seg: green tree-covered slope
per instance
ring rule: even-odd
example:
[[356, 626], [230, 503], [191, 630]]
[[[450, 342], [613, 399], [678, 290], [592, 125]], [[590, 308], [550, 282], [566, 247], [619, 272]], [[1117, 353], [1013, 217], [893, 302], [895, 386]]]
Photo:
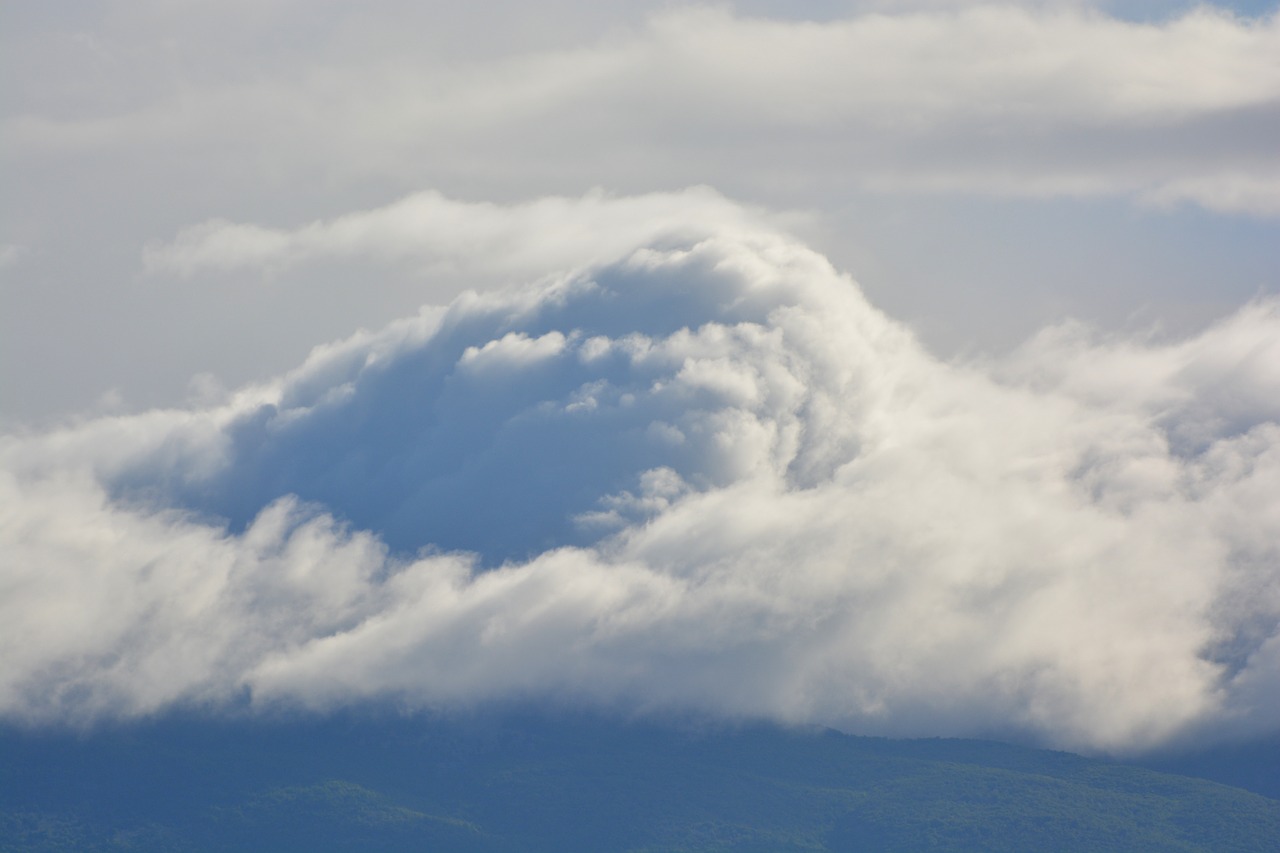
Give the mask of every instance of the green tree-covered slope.
[[898, 741], [764, 727], [715, 731], [515, 715], [481, 720], [359, 719], [223, 723], [172, 720], [85, 734], [7, 730], [0, 734], [0, 851], [259, 851], [267, 852], [412, 851], [551, 853], [626, 851], [1062, 851], [1273, 853], [1280, 849], [1280, 802], [1221, 784], [1058, 753], [980, 741], [940, 740]]

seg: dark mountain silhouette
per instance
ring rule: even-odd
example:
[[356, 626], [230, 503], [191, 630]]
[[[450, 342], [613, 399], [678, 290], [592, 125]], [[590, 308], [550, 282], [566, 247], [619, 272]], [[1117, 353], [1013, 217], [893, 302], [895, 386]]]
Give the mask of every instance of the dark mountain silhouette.
[[896, 740], [854, 737], [826, 730], [621, 723], [595, 717], [509, 713], [455, 718], [344, 716], [320, 719], [214, 721], [172, 718], [87, 732], [4, 730], [0, 737], [0, 851], [437, 851], [511, 853], [642, 851], [1168, 851], [1269, 851], [1280, 850], [1280, 801], [1210, 781], [1068, 754], [976, 740]]

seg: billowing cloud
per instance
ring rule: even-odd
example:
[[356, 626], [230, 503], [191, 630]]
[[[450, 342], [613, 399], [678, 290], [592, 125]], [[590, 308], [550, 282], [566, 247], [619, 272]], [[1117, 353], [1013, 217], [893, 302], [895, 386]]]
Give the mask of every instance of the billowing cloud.
[[[463, 295], [450, 304], [317, 349], [297, 370], [210, 407], [106, 418], [0, 439], [0, 650], [0, 713], [11, 719], [60, 720], [148, 714], [181, 704], [328, 707], [367, 700], [440, 708], [515, 698], [637, 711], [671, 710], [833, 724], [857, 731], [903, 734], [1022, 733], [1074, 748], [1137, 750], [1203, 730], [1244, 734], [1274, 729], [1280, 652], [1280, 304], [1255, 302], [1194, 338], [1178, 342], [1100, 338], [1075, 325], [1049, 328], [1008, 358], [981, 364], [940, 363], [819, 255], [753, 217], [693, 205], [694, 220], [653, 228], [636, 201], [611, 256], [507, 292]], [[335, 224], [273, 239], [288, 256], [347, 234]]]
[[[418, 304], [619, 255], [650, 226], [626, 205], [649, 205], [651, 226], [667, 215], [648, 193], [705, 184], [762, 210], [806, 212], [805, 240], [863, 278], [879, 300], [941, 350], [1004, 348], [1065, 313], [1118, 325], [1137, 311], [1191, 329], [1275, 282], [1280, 201], [1280, 30], [1274, 2], [1154, 3], [1131, 0], [862, 0], [801, 4], [764, 0], [717, 3], [656, 0], [476, 0], [464, 5], [386, 0], [343, 3], [120, 1], [109, 5], [8, 4], [0, 30], [0, 76], [22, 84], [0, 88], [0, 150], [13, 203], [0, 206], [0, 242], [23, 247], [19, 261], [0, 262], [8, 302], [0, 315], [0, 423], [17, 424], [79, 412], [114, 389], [123, 409], [175, 404], [193, 374], [211, 372], [232, 386], [268, 378], [299, 362], [311, 344], [412, 313]], [[969, 309], [964, 294], [979, 292], [996, 309]], [[597, 203], [569, 203], [596, 187], [605, 188]], [[137, 275], [138, 247], [149, 246], [146, 276]]]

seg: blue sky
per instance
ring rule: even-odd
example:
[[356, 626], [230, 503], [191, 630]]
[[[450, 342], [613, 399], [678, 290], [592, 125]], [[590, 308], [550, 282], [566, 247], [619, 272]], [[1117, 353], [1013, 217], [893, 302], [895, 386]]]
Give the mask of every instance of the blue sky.
[[9, 6], [1, 14], [0, 148], [9, 189], [0, 217], [0, 540], [13, 558], [2, 572], [0, 716], [37, 722], [109, 718], [236, 701], [323, 709], [367, 701], [450, 708], [515, 697], [602, 707], [806, 721], [893, 735], [1010, 733], [1073, 749], [1135, 751], [1194, 737], [1246, 737], [1274, 731], [1280, 684], [1280, 154], [1280, 21], [1273, 4], [873, 2], [794, 4], [480, 3], [138, 2]]

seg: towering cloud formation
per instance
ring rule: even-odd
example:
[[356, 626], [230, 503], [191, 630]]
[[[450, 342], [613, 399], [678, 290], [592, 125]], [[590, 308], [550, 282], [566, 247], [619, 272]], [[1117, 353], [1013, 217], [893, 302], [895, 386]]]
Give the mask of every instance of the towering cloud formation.
[[179, 704], [329, 707], [367, 699], [446, 708], [503, 698], [823, 722], [870, 733], [937, 734], [1022, 731], [1073, 748], [1140, 749], [1204, 728], [1246, 733], [1274, 727], [1280, 658], [1280, 304], [1254, 303], [1194, 339], [1172, 344], [1093, 339], [1077, 327], [1051, 328], [1006, 360], [980, 366], [939, 363], [816, 253], [721, 202], [690, 222], [635, 226], [612, 258], [513, 291], [476, 295], [316, 350], [298, 370], [213, 408], [93, 420], [51, 433], [6, 437], [0, 445], [0, 709], [9, 719], [60, 720], [149, 713]]

